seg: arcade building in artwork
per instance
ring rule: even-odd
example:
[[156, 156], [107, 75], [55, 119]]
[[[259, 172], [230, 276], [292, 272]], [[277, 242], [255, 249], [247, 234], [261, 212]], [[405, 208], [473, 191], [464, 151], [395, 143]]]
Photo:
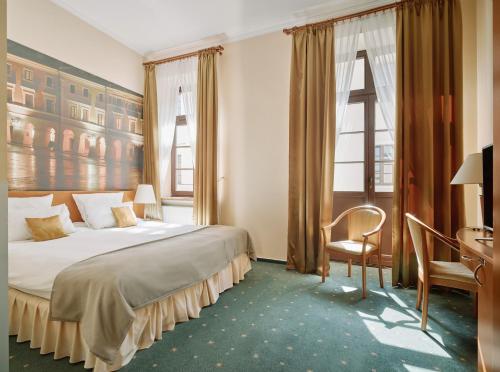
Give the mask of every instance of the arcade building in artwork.
[[141, 181], [143, 152], [142, 119], [142, 96], [99, 80], [86, 78], [85, 73], [77, 74], [75, 68], [54, 67], [12, 54], [7, 55], [7, 102], [8, 108], [7, 133], [9, 164], [9, 187], [17, 189], [87, 189], [92, 190], [133, 188]]

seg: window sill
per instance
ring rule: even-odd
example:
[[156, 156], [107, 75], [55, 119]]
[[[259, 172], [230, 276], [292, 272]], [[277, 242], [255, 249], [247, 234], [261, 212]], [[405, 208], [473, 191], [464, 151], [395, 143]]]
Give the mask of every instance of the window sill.
[[191, 197], [165, 197], [167, 198], [162, 198], [162, 205], [165, 206], [179, 206], [192, 207], [193, 205], [193, 198]]

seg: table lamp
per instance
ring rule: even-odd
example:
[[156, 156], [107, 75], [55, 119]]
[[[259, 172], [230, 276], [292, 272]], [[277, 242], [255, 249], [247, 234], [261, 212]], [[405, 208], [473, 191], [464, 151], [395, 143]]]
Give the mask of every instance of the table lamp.
[[[459, 169], [450, 183], [453, 185], [478, 184], [482, 188], [483, 180], [483, 174], [482, 153], [473, 153], [468, 155], [464, 162]], [[483, 209], [483, 203], [482, 190], [480, 194], [480, 197], [481, 213]]]
[[469, 155], [468, 155], [466, 159], [457, 172], [451, 182], [452, 185], [475, 184], [482, 185], [483, 181], [482, 157], [482, 153], [474, 153]]
[[144, 204], [144, 211], [143, 218], [146, 219], [146, 208], [145, 208], [147, 204], [155, 204], [157, 203], [156, 196], [154, 192], [153, 186], [149, 184], [139, 184], [137, 188], [134, 200], [135, 205], [136, 204]]

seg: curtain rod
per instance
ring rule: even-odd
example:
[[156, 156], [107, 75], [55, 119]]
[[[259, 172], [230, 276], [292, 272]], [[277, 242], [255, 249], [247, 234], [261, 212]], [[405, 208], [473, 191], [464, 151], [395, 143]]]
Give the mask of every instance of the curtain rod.
[[156, 65], [170, 62], [195, 56], [199, 55], [204, 52], [214, 53], [218, 53], [221, 54], [224, 49], [221, 45], [217, 45], [219, 46], [202, 49], [197, 51], [184, 54], [170, 57], [158, 60], [145, 62], [143, 64], [144, 66], [151, 65]]
[[360, 17], [371, 14], [395, 8], [400, 6], [405, 0], [394, 2], [394, 3], [382, 6], [377, 7], [367, 10], [339, 17], [317, 22], [307, 24], [300, 26], [295, 26], [291, 28], [287, 28], [283, 29], [283, 32], [288, 35], [292, 34], [298, 31], [305, 29], [309, 27], [317, 27], [326, 26], [342, 21]]

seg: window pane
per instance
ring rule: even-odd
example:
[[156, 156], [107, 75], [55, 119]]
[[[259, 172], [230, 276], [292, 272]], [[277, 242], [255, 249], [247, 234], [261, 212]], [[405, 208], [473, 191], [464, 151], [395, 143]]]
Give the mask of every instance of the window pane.
[[393, 192], [393, 162], [381, 162], [375, 164], [375, 192]]
[[365, 87], [365, 62], [363, 58], [361, 58], [356, 60], [354, 67], [353, 76], [351, 84], [351, 90], [357, 90], [364, 89]]
[[190, 170], [177, 170], [176, 175], [176, 191], [192, 192], [193, 190], [193, 171], [192, 169]]
[[338, 138], [338, 143], [336, 147], [335, 156], [335, 162], [358, 161], [364, 161], [364, 133], [354, 133], [352, 134], [340, 134]]
[[182, 148], [177, 148], [176, 155], [176, 168], [193, 168], [193, 162], [192, 151], [190, 147], [180, 147]]
[[388, 129], [385, 120], [383, 116], [382, 111], [378, 102], [376, 102], [375, 105], [375, 128], [376, 130], [383, 129]]
[[334, 173], [334, 191], [356, 191], [360, 192], [364, 191], [364, 163], [360, 162], [361, 163], [335, 164]]
[[344, 121], [341, 132], [364, 131], [365, 125], [365, 112], [364, 101], [359, 103], [354, 103], [348, 104], [345, 112]]
[[187, 125], [177, 125], [176, 128], [176, 145], [179, 146], [190, 146], [190, 142], [189, 133]]
[[394, 150], [393, 141], [387, 130], [382, 132], [375, 132], [375, 161], [386, 160], [394, 160]]

